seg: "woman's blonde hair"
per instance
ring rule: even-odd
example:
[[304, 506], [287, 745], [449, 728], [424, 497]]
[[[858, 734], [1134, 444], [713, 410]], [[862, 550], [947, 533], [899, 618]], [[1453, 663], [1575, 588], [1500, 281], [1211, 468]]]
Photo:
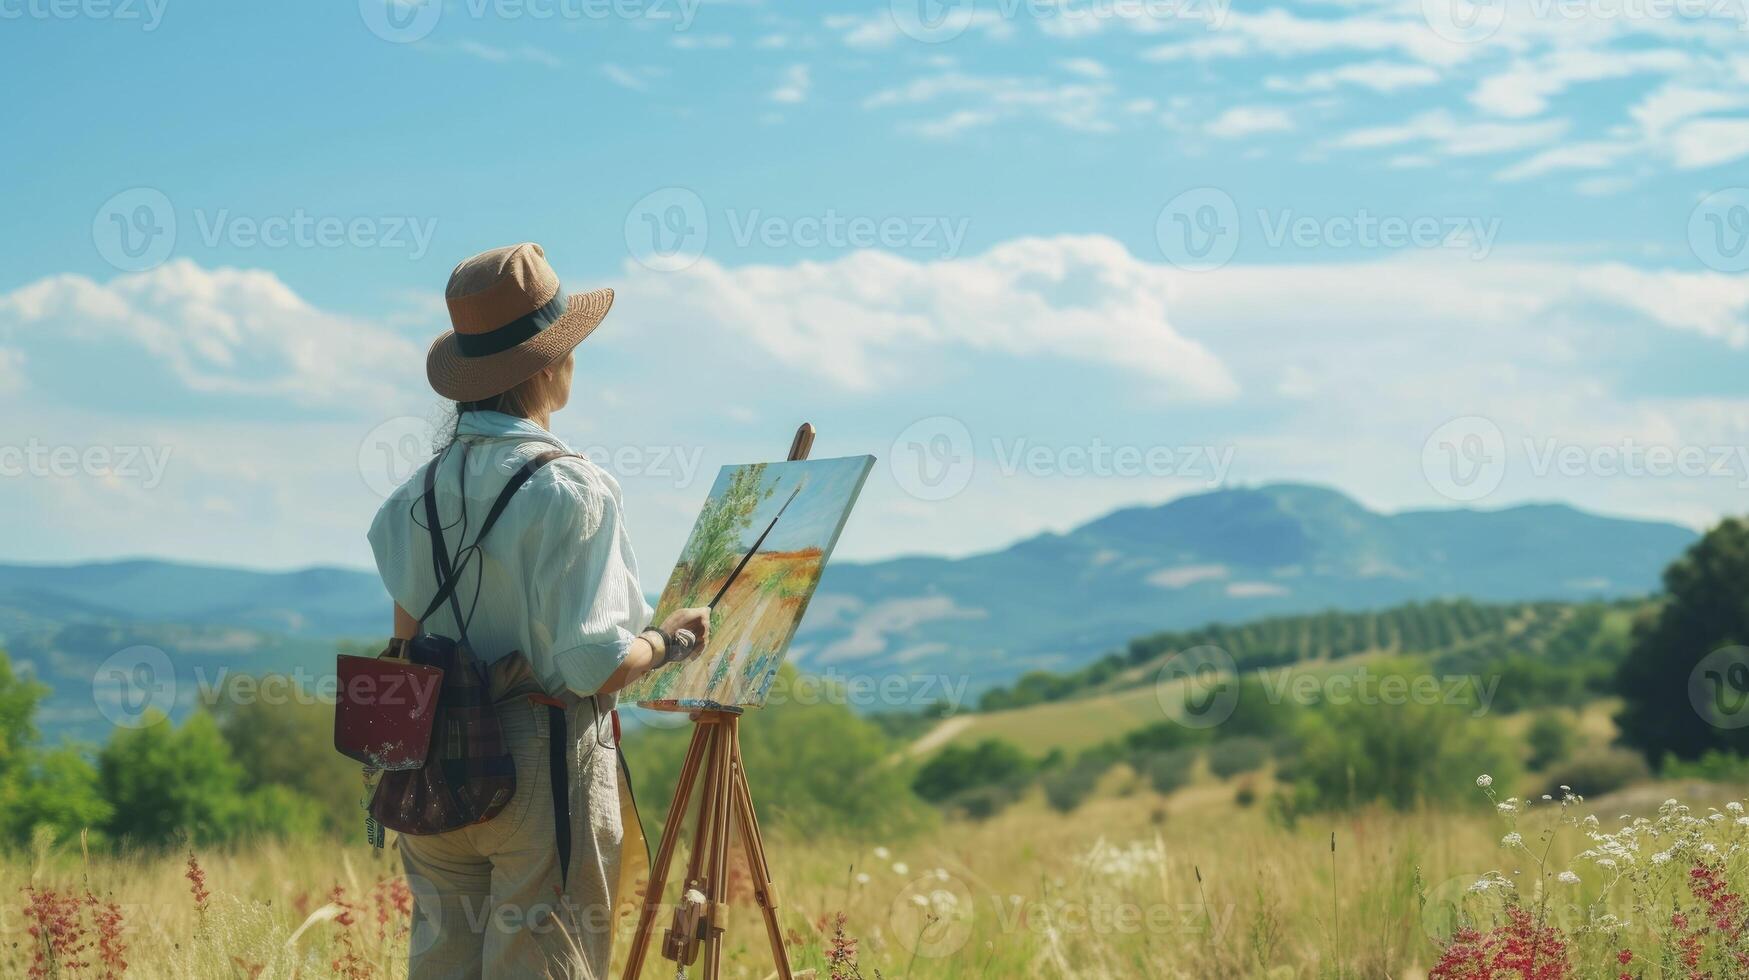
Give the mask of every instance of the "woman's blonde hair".
[[448, 441], [452, 444], [458, 433], [461, 416], [469, 411], [494, 411], [525, 418], [532, 418], [543, 410], [557, 403], [562, 393], [557, 375], [543, 369], [503, 393], [475, 401], [454, 403], [455, 419], [454, 425], [449, 426]]

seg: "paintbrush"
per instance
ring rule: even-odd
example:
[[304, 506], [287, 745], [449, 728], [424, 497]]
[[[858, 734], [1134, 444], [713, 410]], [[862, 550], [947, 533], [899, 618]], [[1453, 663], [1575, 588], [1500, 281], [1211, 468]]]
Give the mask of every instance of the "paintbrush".
[[750, 561], [783, 514], [802, 489], [805, 481], [799, 481], [789, 497], [730, 574], [714, 597], [708, 603], [707, 608], [713, 609], [726, 594], [736, 579]]

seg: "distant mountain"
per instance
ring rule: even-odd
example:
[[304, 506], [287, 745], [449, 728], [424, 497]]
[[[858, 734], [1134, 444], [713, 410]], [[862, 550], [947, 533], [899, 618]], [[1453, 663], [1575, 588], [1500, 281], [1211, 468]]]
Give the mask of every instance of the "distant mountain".
[[[1380, 514], [1329, 488], [1282, 484], [1209, 492], [1160, 505], [1119, 510], [1063, 534], [1041, 534], [995, 552], [957, 559], [921, 557], [830, 565], [796, 639], [792, 659], [811, 672], [885, 677], [906, 674], [968, 680], [975, 691], [1036, 668], [1068, 670], [1143, 633], [1326, 609], [1374, 609], [1414, 600], [1463, 596], [1482, 601], [1611, 598], [1654, 592], [1662, 569], [1696, 538], [1677, 525], [1602, 517], [1561, 505], [1531, 505], [1492, 511], [1444, 510]], [[51, 719], [94, 734], [103, 721], [90, 688], [94, 671], [117, 651], [141, 644], [164, 649], [180, 674], [193, 670], [330, 670], [335, 638], [376, 641], [389, 626], [388, 600], [374, 574], [334, 567], [277, 573], [143, 560], [69, 565], [0, 565], [0, 642], [58, 689]]]
[[1602, 517], [1561, 505], [1527, 505], [1492, 511], [1434, 510], [1381, 514], [1328, 487], [1280, 484], [1191, 495], [1162, 505], [1122, 509], [1063, 534], [1041, 534], [1000, 551], [961, 559], [919, 558], [830, 566], [796, 642], [794, 660], [813, 672], [948, 674], [970, 678], [974, 690], [1034, 668], [1067, 669], [1146, 632], [1328, 609], [1374, 609], [1414, 600], [1463, 596], [1482, 601], [1611, 598], [1656, 592], [1662, 569], [1696, 538], [1693, 531], [1673, 524]]

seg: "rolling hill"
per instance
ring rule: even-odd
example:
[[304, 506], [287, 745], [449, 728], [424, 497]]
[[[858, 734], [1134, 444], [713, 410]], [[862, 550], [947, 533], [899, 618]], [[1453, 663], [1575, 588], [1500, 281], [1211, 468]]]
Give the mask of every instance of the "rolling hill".
[[[1380, 514], [1329, 488], [1281, 484], [1212, 491], [1159, 505], [1122, 509], [1062, 534], [1041, 534], [994, 552], [962, 558], [913, 557], [829, 566], [794, 644], [792, 659], [807, 672], [838, 675], [951, 677], [974, 694], [1033, 670], [1072, 671], [1135, 637], [1159, 631], [1333, 609], [1377, 609], [1412, 601], [1462, 596], [1481, 601], [1614, 599], [1656, 591], [1660, 571], [1696, 537], [1677, 525], [1603, 517], [1553, 503], [1490, 511], [1440, 510]], [[387, 599], [373, 573], [332, 567], [270, 572], [147, 560], [64, 565], [0, 565], [0, 642], [58, 690], [44, 721], [79, 728], [103, 723], [91, 693], [92, 673], [114, 653], [140, 644], [163, 649], [178, 671], [328, 669], [335, 639], [372, 642], [387, 629]]]

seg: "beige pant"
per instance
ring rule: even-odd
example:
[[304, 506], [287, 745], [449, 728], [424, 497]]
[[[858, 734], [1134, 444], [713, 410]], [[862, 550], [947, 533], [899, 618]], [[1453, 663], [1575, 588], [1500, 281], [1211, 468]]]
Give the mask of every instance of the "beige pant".
[[400, 836], [399, 845], [414, 898], [409, 980], [516, 977], [607, 978], [612, 944], [614, 893], [619, 881], [622, 839], [618, 760], [611, 729], [612, 696], [599, 696], [599, 711], [592, 711], [590, 699], [566, 698], [570, 773], [571, 848], [567, 886], [561, 891], [550, 774], [549, 707], [527, 699], [539, 690], [521, 657], [515, 655], [493, 666], [493, 689], [506, 739], [516, 762], [516, 790], [511, 802], [490, 821], [436, 836]]

